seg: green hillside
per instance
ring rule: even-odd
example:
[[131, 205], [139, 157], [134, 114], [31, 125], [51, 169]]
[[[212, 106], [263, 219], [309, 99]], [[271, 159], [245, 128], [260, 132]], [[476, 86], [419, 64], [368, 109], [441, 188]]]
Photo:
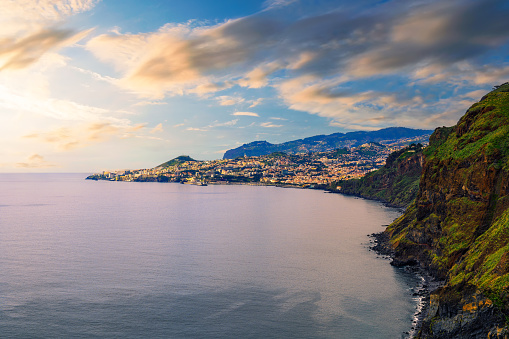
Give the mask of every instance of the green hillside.
[[167, 167], [174, 166], [181, 164], [185, 162], [196, 162], [196, 160], [186, 155], [182, 155], [175, 158], [157, 166], [155, 167], [159, 167], [163, 168]]
[[413, 144], [408, 147], [390, 154], [386, 161], [386, 164], [378, 170], [370, 173], [359, 179], [346, 180], [333, 183], [328, 189], [340, 192], [344, 194], [358, 196], [370, 199], [375, 199], [396, 207], [406, 207], [413, 201], [417, 194], [419, 185], [419, 181], [422, 168], [421, 166], [423, 159], [422, 148], [421, 144]]
[[396, 264], [417, 263], [426, 268], [436, 277], [445, 281], [445, 285], [431, 295], [429, 311], [420, 334], [424, 338], [507, 338], [509, 334], [508, 328], [509, 314], [509, 84], [505, 83], [492, 91], [471, 107], [454, 127], [437, 129], [430, 138], [430, 146], [423, 151], [425, 159], [416, 199], [401, 217], [388, 227], [387, 232], [394, 250]]

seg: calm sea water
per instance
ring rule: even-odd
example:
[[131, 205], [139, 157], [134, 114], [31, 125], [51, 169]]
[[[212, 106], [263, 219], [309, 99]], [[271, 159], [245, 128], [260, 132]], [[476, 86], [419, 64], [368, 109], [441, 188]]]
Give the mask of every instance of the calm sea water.
[[409, 289], [417, 283], [415, 278], [393, 267], [367, 249], [368, 234], [379, 231], [399, 215], [396, 210], [387, 208], [378, 203], [319, 191], [245, 186], [213, 186], [201, 187], [177, 184], [86, 181], [83, 174], [0, 174], [0, 338], [399, 338], [409, 329], [416, 302]]

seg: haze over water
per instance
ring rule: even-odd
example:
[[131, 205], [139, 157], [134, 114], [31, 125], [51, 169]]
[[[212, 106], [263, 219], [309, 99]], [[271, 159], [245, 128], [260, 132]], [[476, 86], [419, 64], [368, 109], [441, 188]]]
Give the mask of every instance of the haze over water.
[[416, 302], [409, 289], [416, 284], [416, 278], [390, 266], [388, 262], [367, 249], [368, 234], [383, 230], [382, 225], [390, 223], [400, 213], [378, 203], [320, 191], [246, 186], [212, 186], [202, 187], [175, 184], [86, 181], [83, 174], [0, 174], [0, 337], [149, 338], [398, 338], [409, 329]]

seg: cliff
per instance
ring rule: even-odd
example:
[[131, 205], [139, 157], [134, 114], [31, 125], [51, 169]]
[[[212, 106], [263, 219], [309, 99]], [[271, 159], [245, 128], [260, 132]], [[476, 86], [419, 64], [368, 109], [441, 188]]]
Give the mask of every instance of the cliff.
[[324, 152], [346, 147], [355, 147], [365, 143], [374, 142], [395, 143], [399, 142], [405, 145], [409, 144], [411, 139], [414, 142], [422, 142], [427, 140], [432, 131], [399, 127], [392, 127], [374, 131], [360, 131], [344, 133], [335, 133], [328, 135], [319, 135], [278, 144], [273, 144], [266, 141], [257, 141], [245, 144], [237, 148], [226, 151], [222, 159], [232, 159], [244, 156], [258, 156], [267, 155], [276, 152], [284, 152], [290, 154], [314, 152]]
[[509, 83], [496, 88], [471, 107], [455, 126], [447, 128], [438, 128], [430, 138], [430, 144], [424, 151], [424, 162], [416, 198], [401, 217], [389, 226], [385, 232], [390, 238], [390, 243], [394, 251], [394, 265], [416, 264], [426, 269], [435, 277], [444, 281], [444, 286], [431, 293], [428, 310], [419, 334], [420, 338], [509, 338], [509, 105]]
[[417, 194], [419, 186], [419, 181], [422, 169], [423, 155], [423, 148], [421, 144], [413, 144], [408, 147], [390, 154], [386, 161], [385, 165], [376, 171], [370, 173], [359, 179], [355, 179], [336, 182], [330, 185], [329, 189], [333, 191], [338, 191], [344, 194], [359, 196], [365, 198], [378, 200], [395, 207], [406, 207], [413, 201]]

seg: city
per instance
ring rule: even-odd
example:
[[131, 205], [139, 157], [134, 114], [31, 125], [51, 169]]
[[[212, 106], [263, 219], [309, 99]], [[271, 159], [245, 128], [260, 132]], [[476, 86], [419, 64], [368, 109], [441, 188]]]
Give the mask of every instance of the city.
[[370, 172], [382, 167], [390, 153], [397, 151], [414, 142], [423, 142], [422, 138], [406, 139], [406, 146], [401, 143], [385, 144], [373, 142], [350, 148], [341, 148], [333, 151], [292, 154], [277, 152], [268, 155], [206, 161], [197, 161], [188, 156], [180, 156], [151, 169], [105, 171], [101, 173], [91, 175], [86, 179], [99, 180], [124, 181], [139, 181], [178, 182], [185, 184], [203, 185], [212, 184], [237, 184], [270, 185], [309, 188], [322, 188], [335, 181], [359, 178]]

